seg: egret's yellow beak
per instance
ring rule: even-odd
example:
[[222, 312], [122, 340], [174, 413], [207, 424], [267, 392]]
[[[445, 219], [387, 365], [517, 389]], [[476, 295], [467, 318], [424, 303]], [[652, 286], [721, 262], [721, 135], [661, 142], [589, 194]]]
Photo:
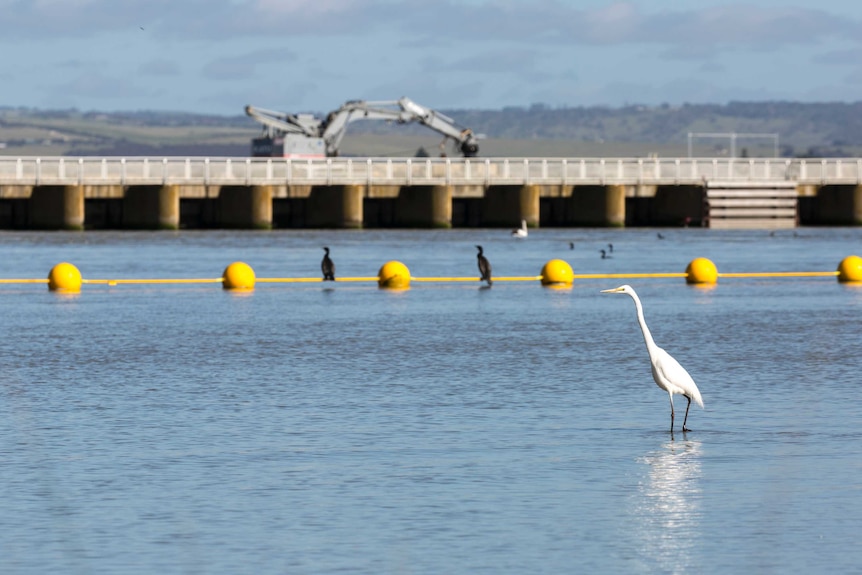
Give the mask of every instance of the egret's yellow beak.
[[619, 287], [605, 290], [601, 290], [601, 293], [619, 293], [623, 292], [623, 287]]

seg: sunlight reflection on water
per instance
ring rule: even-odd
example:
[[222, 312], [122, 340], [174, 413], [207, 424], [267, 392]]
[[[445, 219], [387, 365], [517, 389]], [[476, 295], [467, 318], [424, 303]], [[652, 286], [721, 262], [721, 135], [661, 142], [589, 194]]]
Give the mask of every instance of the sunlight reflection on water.
[[685, 438], [667, 442], [658, 449], [637, 461], [648, 467], [645, 480], [640, 483], [632, 507], [635, 511], [639, 537], [642, 541], [641, 554], [650, 559], [651, 565], [665, 572], [682, 573], [696, 569], [695, 553], [700, 547], [700, 541], [703, 535], [700, 523], [701, 511], [701, 442]]

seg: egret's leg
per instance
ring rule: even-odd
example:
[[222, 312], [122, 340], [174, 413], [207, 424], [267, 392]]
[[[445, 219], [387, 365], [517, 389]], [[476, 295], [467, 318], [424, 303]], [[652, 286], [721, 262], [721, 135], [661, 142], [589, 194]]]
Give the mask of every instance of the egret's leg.
[[687, 396], [686, 397], [688, 401], [688, 402], [684, 419], [683, 427], [683, 431], [690, 431], [690, 429], [686, 428], [686, 425], [687, 417], [691, 402], [691, 398]]
[[674, 418], [674, 414], [673, 395], [669, 394], [671, 410], [671, 425], [670, 430], [672, 434], [673, 432]]

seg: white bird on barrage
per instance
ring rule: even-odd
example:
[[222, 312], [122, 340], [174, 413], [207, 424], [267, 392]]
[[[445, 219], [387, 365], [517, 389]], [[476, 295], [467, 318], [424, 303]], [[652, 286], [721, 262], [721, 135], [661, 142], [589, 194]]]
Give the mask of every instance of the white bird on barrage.
[[526, 220], [522, 219], [520, 228], [512, 230], [511, 235], [513, 237], [520, 238], [524, 238], [528, 237], [528, 232]]
[[688, 401], [683, 426], [683, 431], [691, 431], [686, 427], [687, 417], [692, 399], [703, 409], [704, 404], [698, 388], [688, 372], [669, 354], [655, 343], [645, 322], [642, 305], [634, 289], [627, 284], [613, 289], [602, 290], [602, 293], [616, 293], [627, 294], [634, 300], [638, 320], [649, 355], [653, 378], [658, 386], [669, 393], [671, 408], [671, 433], [673, 432], [674, 414], [673, 395], [678, 394], [686, 397]]

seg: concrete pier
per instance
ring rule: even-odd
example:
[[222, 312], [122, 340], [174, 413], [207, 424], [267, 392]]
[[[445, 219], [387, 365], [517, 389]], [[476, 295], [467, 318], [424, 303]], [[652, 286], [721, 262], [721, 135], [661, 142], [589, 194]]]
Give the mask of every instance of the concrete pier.
[[122, 201], [123, 227], [143, 229], [179, 229], [180, 223], [180, 186], [170, 185], [172, 186], [132, 186], [127, 189]]
[[453, 186], [413, 186], [401, 188], [394, 206], [395, 223], [399, 227], [450, 228], [452, 224], [452, 204]]
[[[710, 183], [669, 185], [634, 184], [580, 185], [558, 184], [466, 185], [317, 185], [302, 187], [282, 185], [72, 185], [0, 186], [0, 229], [64, 229], [293, 228], [310, 228], [415, 227], [419, 228], [492, 227], [512, 229], [523, 219], [532, 227], [701, 226], [714, 227], [719, 210], [732, 208], [759, 214], [754, 226], [774, 226], [776, 216], [760, 188], [722, 190], [726, 198], [717, 200]], [[796, 185], [782, 181], [782, 210], [797, 210], [800, 225], [862, 225], [862, 184]], [[798, 224], [792, 218], [784, 227]]]
[[358, 185], [346, 185], [342, 186], [318, 186], [313, 188], [306, 201], [305, 218], [306, 222], [305, 227], [320, 228], [333, 228], [356, 229], [363, 227], [363, 204], [364, 186]]
[[273, 187], [268, 185], [256, 185], [251, 187], [251, 196], [250, 200], [251, 206], [250, 225], [256, 229], [271, 229], [273, 216], [272, 206], [273, 192]]
[[626, 186], [620, 185], [610, 185], [606, 186], [575, 186], [571, 194], [572, 211], [572, 224], [579, 226], [604, 227], [623, 227], [625, 223], [625, 210]]
[[485, 193], [481, 203], [482, 225], [489, 227], [519, 227], [521, 220], [526, 220], [528, 227], [538, 227], [540, 223], [540, 187], [536, 185], [510, 186], [489, 186]]
[[218, 223], [220, 227], [237, 228], [268, 229], [272, 228], [272, 186], [223, 186], [220, 191], [217, 203]]
[[42, 186], [33, 188], [28, 204], [29, 217], [28, 222], [30, 227], [38, 229], [56, 229], [79, 230], [84, 229], [85, 217], [85, 200], [84, 187], [79, 185], [66, 185], [64, 186]]

